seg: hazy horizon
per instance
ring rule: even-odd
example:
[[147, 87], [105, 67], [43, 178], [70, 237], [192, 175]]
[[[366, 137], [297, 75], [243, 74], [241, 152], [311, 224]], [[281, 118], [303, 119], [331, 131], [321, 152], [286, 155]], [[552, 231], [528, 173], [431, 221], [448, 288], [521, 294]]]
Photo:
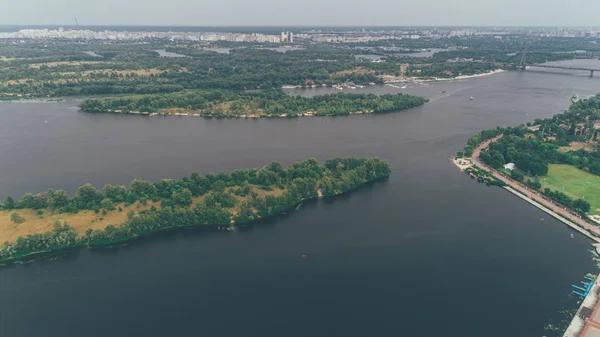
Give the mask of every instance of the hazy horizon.
[[299, 27], [306, 26], [339, 27], [355, 26], [440, 27], [583, 27], [598, 26], [600, 22], [600, 1], [590, 0], [576, 0], [566, 3], [562, 0], [531, 0], [524, 4], [522, 0], [493, 1], [489, 0], [464, 0], [453, 2], [442, 0], [426, 0], [418, 2], [403, 0], [373, 0], [366, 2], [351, 3], [343, 0], [307, 0], [291, 3], [278, 0], [224, 0], [216, 2], [201, 2], [186, 0], [130, 0], [126, 2], [119, 0], [89, 1], [83, 0], [57, 0], [50, 4], [45, 0], [31, 0], [13, 1], [1, 0], [3, 9], [0, 13], [0, 22], [4, 26], [27, 25], [49, 26], [74, 25], [76, 17], [82, 26], [179, 26], [202, 27], [260, 26], [264, 27], [275, 26]]

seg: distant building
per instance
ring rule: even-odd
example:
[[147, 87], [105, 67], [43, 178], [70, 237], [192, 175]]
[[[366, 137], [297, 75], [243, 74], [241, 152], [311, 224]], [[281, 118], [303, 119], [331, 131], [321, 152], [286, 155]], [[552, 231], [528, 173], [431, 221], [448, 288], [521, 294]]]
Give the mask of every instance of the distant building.
[[283, 31], [282, 33], [281, 31], [280, 43], [293, 43], [294, 34], [291, 32], [287, 32]]
[[515, 164], [513, 163], [509, 163], [504, 165], [504, 169], [508, 170], [509, 171], [513, 171], [515, 168]]

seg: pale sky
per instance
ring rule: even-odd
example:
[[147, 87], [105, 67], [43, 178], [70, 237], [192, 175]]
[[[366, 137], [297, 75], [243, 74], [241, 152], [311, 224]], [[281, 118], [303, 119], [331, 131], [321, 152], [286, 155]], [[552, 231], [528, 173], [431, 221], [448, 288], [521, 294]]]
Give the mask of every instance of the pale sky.
[[388, 25], [393, 26], [427, 25], [432, 26], [600, 26], [600, 0], [293, 0], [105, 0], [0, 0], [0, 25], [72, 25], [76, 16], [80, 25], [152, 25], [227, 26], [231, 25], [288, 26], [306, 25], [339, 26], [349, 25], [358, 26]]

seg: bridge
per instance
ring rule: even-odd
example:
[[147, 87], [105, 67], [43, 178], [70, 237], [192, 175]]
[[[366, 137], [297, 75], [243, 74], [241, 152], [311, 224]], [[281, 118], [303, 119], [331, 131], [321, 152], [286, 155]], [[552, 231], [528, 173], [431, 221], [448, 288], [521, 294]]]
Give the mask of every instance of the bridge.
[[577, 67], [564, 66], [556, 65], [532, 64], [524, 64], [526, 65], [521, 65], [518, 67], [522, 70], [525, 70], [527, 66], [528, 67], [534, 67], [545, 68], [558, 69], [577, 70], [586, 71], [590, 71], [590, 77], [592, 77], [595, 71], [596, 71], [600, 72], [600, 68]]
[[590, 71], [590, 77], [594, 77], [593, 76], [596, 71], [600, 72], [600, 68], [584, 67], [574, 67], [557, 65], [535, 64], [526, 64], [526, 56], [527, 50], [524, 45], [522, 52], [520, 63], [518, 67], [519, 70], [525, 71], [527, 67], [536, 67], [543, 68], [558, 69], [577, 70], [586, 71]]

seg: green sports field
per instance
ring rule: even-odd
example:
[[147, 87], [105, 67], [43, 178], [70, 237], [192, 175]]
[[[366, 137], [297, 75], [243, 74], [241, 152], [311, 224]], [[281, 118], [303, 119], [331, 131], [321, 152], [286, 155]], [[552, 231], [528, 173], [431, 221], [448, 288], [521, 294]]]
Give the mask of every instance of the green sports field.
[[573, 166], [564, 164], [551, 164], [547, 175], [539, 178], [543, 188], [547, 187], [553, 190], [561, 191], [574, 199], [582, 198], [592, 205], [589, 214], [596, 214], [600, 215], [600, 177], [579, 169]]

